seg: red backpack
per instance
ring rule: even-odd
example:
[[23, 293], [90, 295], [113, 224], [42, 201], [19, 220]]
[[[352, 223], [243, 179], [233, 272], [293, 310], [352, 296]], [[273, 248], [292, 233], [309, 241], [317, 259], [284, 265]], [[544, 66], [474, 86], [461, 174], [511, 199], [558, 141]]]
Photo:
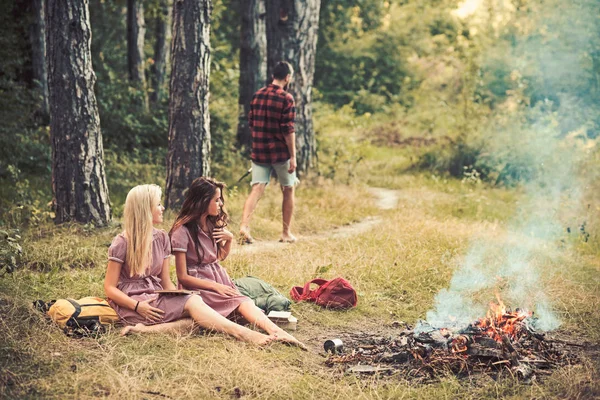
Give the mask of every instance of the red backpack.
[[[349, 282], [343, 278], [339, 277], [328, 281], [324, 279], [316, 278], [306, 283], [304, 287], [296, 286], [291, 289], [290, 294], [293, 300], [297, 302], [303, 300], [313, 302], [326, 308], [339, 309], [345, 309], [357, 306], [357, 296], [356, 292]], [[319, 287], [314, 290], [310, 290], [310, 285], [314, 283]]]

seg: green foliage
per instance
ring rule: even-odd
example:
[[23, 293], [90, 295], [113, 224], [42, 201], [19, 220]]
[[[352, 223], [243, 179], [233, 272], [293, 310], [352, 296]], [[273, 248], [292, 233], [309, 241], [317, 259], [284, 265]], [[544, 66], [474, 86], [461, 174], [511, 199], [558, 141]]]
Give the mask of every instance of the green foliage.
[[123, 212], [123, 208], [127, 194], [132, 187], [142, 184], [156, 184], [163, 187], [166, 179], [166, 165], [165, 163], [166, 151], [151, 151], [135, 150], [130, 153], [124, 153], [116, 151], [107, 151], [105, 155], [107, 180], [109, 188], [113, 216], [117, 218], [121, 217]]
[[[121, 152], [128, 152], [166, 149], [168, 139], [168, 100], [165, 99], [148, 113], [144, 113], [141, 108], [144, 94], [141, 89], [133, 86], [128, 77], [127, 63], [126, 22], [126, 4], [119, 2], [109, 2], [97, 0], [90, 3], [90, 15], [93, 32], [92, 39], [92, 63], [97, 76], [96, 92], [103, 138], [106, 147]], [[147, 81], [150, 83], [152, 58], [154, 54], [154, 26], [153, 19], [157, 13], [157, 1], [148, 3], [145, 17], [148, 30], [145, 44]]]
[[30, 22], [29, 11], [25, 4], [17, 4], [11, 1], [1, 1], [0, 6], [0, 46], [2, 53], [0, 60], [0, 125], [0, 185], [4, 186], [12, 177], [14, 171], [19, 170], [26, 174], [37, 175], [45, 174], [49, 171], [50, 151], [48, 129], [39, 125], [48, 121], [43, 121], [38, 110], [41, 100], [31, 76], [31, 57], [29, 53], [28, 32], [26, 23]]
[[472, 173], [475, 169], [484, 179], [487, 174], [483, 171], [490, 168], [481, 162], [482, 149], [481, 145], [474, 144], [464, 138], [459, 138], [459, 140], [442, 146], [437, 146], [433, 149], [425, 152], [420, 158], [417, 166], [437, 172], [448, 172], [452, 177], [461, 178], [465, 177], [465, 172]]
[[[319, 121], [316, 125], [317, 137], [317, 174], [327, 179], [350, 184], [355, 178], [357, 169], [368, 153], [363, 139], [349, 136], [347, 131], [367, 126], [371, 123], [369, 115], [358, 116], [351, 106], [347, 105], [335, 111], [332, 106], [325, 103], [317, 103], [315, 109], [315, 118]], [[323, 132], [328, 134], [319, 134]]]
[[21, 238], [19, 230], [15, 229], [11, 230], [0, 230], [0, 278], [7, 273], [12, 273], [17, 267], [23, 253], [22, 248], [19, 242]]
[[[391, 102], [408, 106], [412, 104], [411, 91], [419, 86], [419, 78], [417, 72], [411, 65], [415, 56], [423, 56], [443, 50], [455, 40], [462, 27], [450, 14], [452, 3], [440, 2], [429, 6], [419, 3], [364, 1], [343, 2], [335, 1], [324, 1], [321, 8], [319, 38], [319, 45], [316, 58], [315, 85], [322, 94], [324, 100], [338, 106], [352, 104], [359, 114], [386, 111]], [[418, 20], [413, 17], [419, 15]]]
[[250, 167], [249, 162], [242, 155], [237, 148], [236, 135], [238, 119], [239, 65], [239, 41], [241, 16], [240, 11], [240, 2], [232, 0], [214, 1], [211, 31], [211, 44], [212, 48], [210, 85], [211, 95], [209, 107], [210, 111], [211, 142], [212, 146], [211, 165], [213, 176], [230, 184], [240, 177], [246, 169]]
[[335, 138], [327, 137], [319, 137], [318, 144], [318, 148], [321, 149], [318, 154], [318, 174], [326, 178], [347, 184], [352, 183], [356, 175], [356, 167], [363, 161], [364, 157], [363, 151], [364, 147], [360, 142], [352, 138], [340, 136]]
[[0, 191], [0, 226], [18, 227], [25, 226], [36, 226], [41, 223], [52, 219], [54, 216], [50, 208], [51, 195], [50, 188], [48, 183], [49, 177], [45, 175], [39, 176], [32, 176], [31, 181], [16, 167], [12, 165], [8, 165], [7, 170], [8, 176], [1, 180]]

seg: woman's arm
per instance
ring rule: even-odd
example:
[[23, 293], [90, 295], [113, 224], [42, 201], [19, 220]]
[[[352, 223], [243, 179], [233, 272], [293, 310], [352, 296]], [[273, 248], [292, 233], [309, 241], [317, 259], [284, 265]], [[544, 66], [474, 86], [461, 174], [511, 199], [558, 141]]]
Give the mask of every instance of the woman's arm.
[[174, 252], [176, 263], [177, 279], [184, 287], [191, 288], [195, 288], [214, 291], [222, 295], [233, 296], [239, 295], [239, 293], [234, 289], [228, 286], [217, 283], [217, 282], [206, 279], [202, 279], [191, 276], [187, 273], [186, 252]]
[[104, 288], [106, 296], [120, 306], [129, 309], [134, 310], [138, 302], [128, 296], [119, 289], [117, 287], [121, 270], [122, 264], [113, 260], [109, 260], [105, 277]]
[[119, 289], [117, 287], [122, 266], [122, 264], [113, 260], [109, 260], [104, 285], [105, 295], [121, 307], [136, 311], [140, 315], [151, 321], [158, 322], [163, 318], [164, 311], [154, 307], [149, 304], [153, 299], [142, 301], [135, 300], [124, 293]]
[[168, 257], [164, 259], [162, 268], [160, 276], [161, 282], [163, 289], [168, 290], [174, 290], [177, 288], [176, 287], [173, 283], [170, 277], [170, 257]]

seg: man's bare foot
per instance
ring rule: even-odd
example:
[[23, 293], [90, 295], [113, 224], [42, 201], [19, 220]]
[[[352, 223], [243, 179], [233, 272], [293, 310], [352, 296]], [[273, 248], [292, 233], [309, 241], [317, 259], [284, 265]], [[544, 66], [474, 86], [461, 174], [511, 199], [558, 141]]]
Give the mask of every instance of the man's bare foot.
[[130, 333], [136, 333], [141, 332], [144, 326], [143, 324], [139, 323], [134, 326], [127, 326], [123, 328], [120, 332], [121, 337], [122, 336], [125, 336], [129, 334]]
[[254, 243], [254, 239], [250, 234], [249, 228], [244, 228], [246, 229], [240, 229], [239, 233], [239, 237], [238, 241], [240, 245], [249, 244], [250, 244]]
[[279, 242], [286, 243], [295, 243], [297, 240], [297, 238], [291, 234], [286, 234], [288, 235], [282, 235], [282, 236], [279, 240]]

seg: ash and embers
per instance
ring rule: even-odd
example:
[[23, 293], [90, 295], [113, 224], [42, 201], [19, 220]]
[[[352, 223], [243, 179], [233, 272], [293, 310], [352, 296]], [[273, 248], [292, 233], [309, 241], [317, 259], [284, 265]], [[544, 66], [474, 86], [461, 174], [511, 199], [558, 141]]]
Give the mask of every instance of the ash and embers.
[[421, 322], [417, 329], [412, 329], [408, 324], [396, 323], [399, 333], [394, 335], [380, 336], [359, 332], [339, 336], [344, 342], [345, 353], [329, 355], [325, 363], [329, 366], [342, 366], [351, 372], [372, 373], [403, 373], [406, 378], [425, 382], [434, 380], [448, 373], [463, 377], [484, 373], [495, 376], [506, 373], [516, 377], [524, 382], [528, 382], [540, 375], [551, 374], [550, 370], [559, 366], [575, 363], [577, 355], [566, 351], [568, 343], [549, 337], [535, 328], [536, 318], [529, 312], [521, 310], [510, 311], [500, 302], [491, 306], [487, 316], [461, 329], [435, 328]]

